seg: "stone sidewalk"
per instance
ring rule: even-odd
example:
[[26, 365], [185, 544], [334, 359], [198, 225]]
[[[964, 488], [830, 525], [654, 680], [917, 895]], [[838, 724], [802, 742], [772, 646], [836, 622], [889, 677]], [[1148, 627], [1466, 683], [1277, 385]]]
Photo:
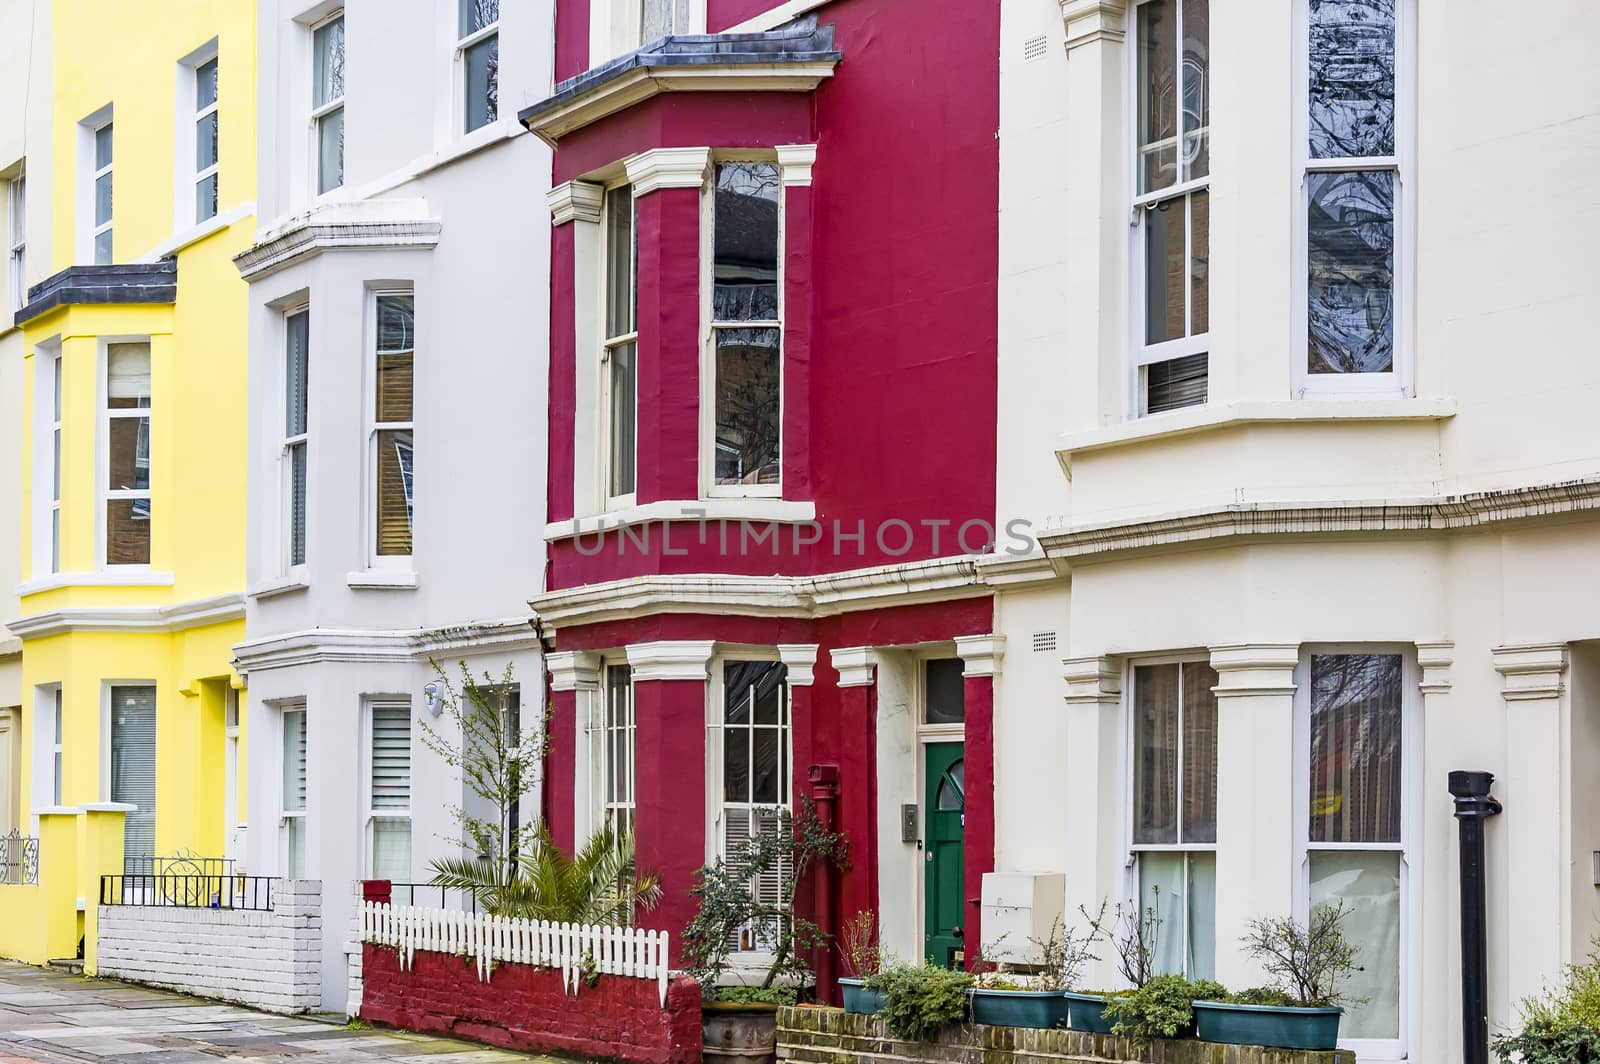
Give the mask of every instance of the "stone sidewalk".
[[0, 961], [0, 1062], [114, 1062], [118, 1064], [154, 1064], [248, 1060], [262, 1064], [281, 1061], [312, 1063], [393, 1061], [438, 1064], [495, 1064], [513, 1061], [553, 1061], [430, 1036], [375, 1029], [360, 1030], [304, 1018], [274, 1016], [240, 1007], [114, 981], [94, 979]]

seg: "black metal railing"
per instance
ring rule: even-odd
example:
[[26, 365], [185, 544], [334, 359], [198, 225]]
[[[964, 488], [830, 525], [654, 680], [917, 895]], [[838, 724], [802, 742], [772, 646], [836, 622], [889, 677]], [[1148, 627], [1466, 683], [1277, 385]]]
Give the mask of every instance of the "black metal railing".
[[186, 875], [219, 877], [233, 876], [235, 863], [231, 858], [201, 857], [182, 853], [170, 856], [134, 855], [124, 857], [124, 874], [128, 876], [153, 876]]
[[39, 866], [39, 841], [36, 837], [20, 835], [19, 831], [14, 829], [9, 835], [0, 836], [0, 885], [37, 885]]
[[101, 877], [100, 905], [205, 908], [262, 911], [272, 911], [275, 877], [236, 875], [171, 874], [107, 875]]
[[415, 906], [434, 907], [447, 910], [477, 913], [480, 908], [475, 894], [426, 883], [409, 883], [391, 882], [391, 904], [397, 906]]

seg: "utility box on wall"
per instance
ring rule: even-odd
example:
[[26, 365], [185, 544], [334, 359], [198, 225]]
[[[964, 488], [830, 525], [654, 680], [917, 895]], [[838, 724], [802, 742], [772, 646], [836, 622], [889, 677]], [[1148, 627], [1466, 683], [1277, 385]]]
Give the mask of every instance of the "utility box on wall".
[[1062, 921], [1065, 903], [1065, 878], [1064, 874], [986, 873], [982, 879], [981, 900], [982, 956], [987, 961], [1019, 965], [1036, 965], [1042, 962], [1041, 944], [1050, 937], [1053, 926]]

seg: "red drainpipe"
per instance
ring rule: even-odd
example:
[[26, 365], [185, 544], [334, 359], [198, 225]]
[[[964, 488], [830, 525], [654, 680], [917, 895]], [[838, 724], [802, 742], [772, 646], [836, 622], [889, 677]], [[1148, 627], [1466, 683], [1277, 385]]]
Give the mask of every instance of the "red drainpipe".
[[[828, 944], [818, 948], [815, 962], [817, 1000], [824, 1004], [836, 1004], [837, 987], [835, 969], [835, 950], [832, 943], [837, 930], [833, 912], [833, 869], [824, 861], [816, 867], [814, 875], [814, 906], [818, 928], [828, 937]], [[834, 831], [836, 806], [840, 791], [838, 766], [833, 764], [819, 764], [809, 767], [810, 794], [823, 829]]]

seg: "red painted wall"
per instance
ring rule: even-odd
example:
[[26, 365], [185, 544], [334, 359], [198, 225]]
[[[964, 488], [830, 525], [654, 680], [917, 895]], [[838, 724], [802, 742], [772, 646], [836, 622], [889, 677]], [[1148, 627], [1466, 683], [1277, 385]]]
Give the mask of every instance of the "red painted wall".
[[694, 872], [704, 863], [706, 850], [705, 827], [706, 794], [705, 685], [697, 681], [643, 681], [634, 684], [635, 718], [636, 867], [659, 874], [664, 895], [655, 910], [638, 914], [638, 926], [669, 932], [672, 964], [682, 964], [682, 934], [697, 909], [687, 890], [693, 885]]
[[386, 1026], [469, 1039], [515, 1050], [564, 1053], [580, 1057], [627, 1060], [648, 1064], [699, 1064], [702, 1050], [700, 988], [692, 979], [680, 976], [669, 985], [666, 1009], [660, 1006], [658, 984], [652, 980], [601, 977], [595, 986], [580, 985], [576, 996], [563, 992], [561, 971], [516, 964], [497, 964], [488, 982], [480, 982], [473, 959], [426, 951], [415, 952], [411, 968], [402, 971], [397, 951], [369, 944], [363, 947], [362, 1019]]
[[781, 0], [707, 0], [707, 23], [709, 32], [720, 32], [763, 12], [780, 6]]

